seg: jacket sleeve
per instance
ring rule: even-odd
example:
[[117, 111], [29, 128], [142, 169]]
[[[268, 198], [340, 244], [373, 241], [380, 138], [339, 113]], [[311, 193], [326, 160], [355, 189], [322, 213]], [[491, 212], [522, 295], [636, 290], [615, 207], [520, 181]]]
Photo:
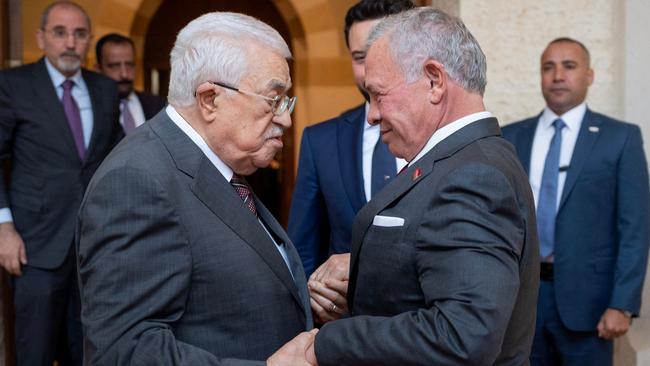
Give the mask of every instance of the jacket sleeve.
[[[12, 106], [10, 85], [4, 72], [0, 72], [0, 164], [2, 164], [2, 171], [6, 170], [4, 162], [10, 159], [12, 154], [12, 147], [14, 136], [14, 130], [16, 126], [16, 118]], [[0, 177], [0, 209], [9, 207], [8, 193], [4, 177]]]
[[308, 128], [303, 133], [301, 145], [298, 170], [290, 211], [288, 227], [288, 234], [300, 255], [307, 277], [319, 266], [320, 254], [329, 247], [329, 225], [324, 198], [322, 193]]
[[637, 125], [631, 127], [617, 165], [617, 225], [619, 242], [618, 254], [614, 278], [614, 287], [609, 307], [628, 311], [636, 315], [640, 314], [641, 298], [646, 271], [650, 238], [649, 232], [650, 222], [650, 206], [649, 184], [647, 167], [640, 130]]

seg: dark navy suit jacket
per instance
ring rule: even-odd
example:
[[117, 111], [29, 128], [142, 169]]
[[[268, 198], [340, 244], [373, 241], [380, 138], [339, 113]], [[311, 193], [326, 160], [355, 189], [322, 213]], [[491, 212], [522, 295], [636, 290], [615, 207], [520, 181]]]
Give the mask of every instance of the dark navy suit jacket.
[[[649, 235], [649, 188], [647, 166], [642, 144], [641, 132], [638, 126], [618, 121], [588, 109], [585, 114], [568, 170], [556, 220], [556, 237], [554, 260], [556, 302], [561, 319], [568, 328], [575, 331], [593, 331], [606, 308], [614, 308], [628, 311], [634, 314], [639, 313], [648, 255]], [[514, 144], [525, 171], [529, 171], [533, 139], [539, 116], [503, 127], [503, 136]]]
[[338, 117], [304, 129], [301, 146], [298, 171], [289, 218], [288, 233], [299, 253], [308, 276], [331, 254], [350, 252], [351, 230], [354, 216], [366, 203], [363, 184], [362, 161], [362, 139], [365, 113], [364, 104], [344, 113]]

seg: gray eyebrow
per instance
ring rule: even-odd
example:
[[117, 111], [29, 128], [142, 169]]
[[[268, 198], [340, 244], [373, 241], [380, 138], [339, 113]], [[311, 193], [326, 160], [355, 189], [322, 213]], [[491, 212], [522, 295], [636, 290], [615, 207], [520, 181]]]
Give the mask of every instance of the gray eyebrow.
[[291, 85], [287, 86], [287, 83], [278, 79], [272, 79], [267, 83], [266, 88], [266, 90], [284, 90], [288, 89]]

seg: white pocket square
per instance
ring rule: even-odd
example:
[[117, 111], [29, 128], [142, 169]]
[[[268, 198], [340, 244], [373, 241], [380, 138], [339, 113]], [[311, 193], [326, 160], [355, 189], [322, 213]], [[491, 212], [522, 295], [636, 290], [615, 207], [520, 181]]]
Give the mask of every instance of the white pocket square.
[[373, 220], [373, 225], [383, 227], [396, 227], [403, 226], [405, 221], [403, 218], [398, 217], [386, 216], [376, 215]]

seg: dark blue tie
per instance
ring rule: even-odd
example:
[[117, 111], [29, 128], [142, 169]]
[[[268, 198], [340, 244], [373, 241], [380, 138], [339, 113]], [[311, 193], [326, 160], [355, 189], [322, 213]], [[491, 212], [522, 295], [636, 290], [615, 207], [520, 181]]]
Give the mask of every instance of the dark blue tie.
[[380, 135], [374, 149], [372, 157], [371, 178], [371, 195], [372, 197], [384, 187], [389, 182], [391, 178], [395, 176], [397, 170], [395, 157], [390, 152], [386, 144], [382, 140], [381, 135]]
[[537, 223], [540, 245], [540, 253], [542, 258], [547, 257], [553, 253], [555, 236], [555, 228], [557, 205], [558, 181], [560, 154], [562, 142], [562, 128], [565, 127], [565, 122], [560, 119], [556, 119], [553, 123], [555, 130], [554, 136], [552, 138], [546, 158], [541, 183], [538, 199], [537, 212]]

